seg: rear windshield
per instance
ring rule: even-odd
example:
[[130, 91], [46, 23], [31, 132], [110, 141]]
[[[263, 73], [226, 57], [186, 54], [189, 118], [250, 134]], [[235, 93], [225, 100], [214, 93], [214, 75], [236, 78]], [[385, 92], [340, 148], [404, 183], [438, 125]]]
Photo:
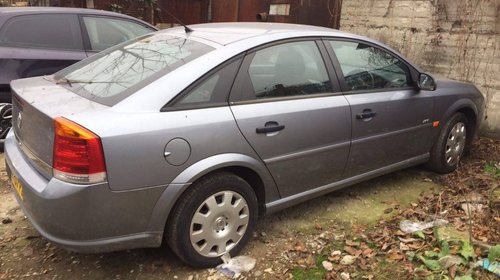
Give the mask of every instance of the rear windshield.
[[105, 105], [112, 106], [132, 94], [136, 91], [169, 72], [212, 50], [213, 48], [201, 43], [160, 33], [146, 36], [122, 44], [86, 59], [55, 74], [54, 78], [57, 83], [82, 96]]

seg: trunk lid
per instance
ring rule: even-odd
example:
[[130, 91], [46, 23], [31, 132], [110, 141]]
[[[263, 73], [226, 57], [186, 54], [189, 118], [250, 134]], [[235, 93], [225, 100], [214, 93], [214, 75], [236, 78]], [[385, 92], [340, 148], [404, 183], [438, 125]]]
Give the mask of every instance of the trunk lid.
[[54, 136], [54, 119], [61, 116], [66, 117], [84, 112], [103, 110], [109, 107], [91, 101], [77, 95], [60, 85], [56, 84], [47, 78], [41, 77], [32, 78], [13, 81], [11, 84], [13, 96], [13, 111], [12, 125], [18, 144], [25, 155], [42, 175], [49, 179], [52, 177], [53, 152]]

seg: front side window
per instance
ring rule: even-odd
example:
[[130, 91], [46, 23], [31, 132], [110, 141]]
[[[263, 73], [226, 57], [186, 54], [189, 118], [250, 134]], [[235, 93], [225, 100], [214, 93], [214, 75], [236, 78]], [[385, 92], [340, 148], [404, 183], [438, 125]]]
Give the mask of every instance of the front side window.
[[73, 50], [83, 50], [81, 34], [76, 15], [58, 14], [40, 14], [36, 15], [24, 15], [14, 17], [4, 24], [0, 32], [0, 44], [6, 46], [33, 48], [60, 49]]
[[63, 84], [70, 90], [87, 98], [103, 104], [112, 106], [138, 89], [133, 87], [145, 85], [202, 55], [207, 53], [214, 48], [201, 43], [160, 33], [143, 37], [127, 44], [121, 45], [88, 58], [55, 74], [54, 78], [58, 84]]
[[110, 47], [145, 34], [155, 31], [147, 27], [131, 21], [104, 17], [99, 17], [83, 16], [83, 22], [88, 35], [90, 46], [92, 51], [101, 51]]
[[381, 49], [362, 43], [346, 41], [329, 41], [332, 47], [340, 64], [341, 68], [346, 84], [348, 91], [367, 90], [389, 88], [402, 88], [410, 86], [412, 83], [409, 69], [401, 60], [389, 53]]
[[256, 52], [249, 67], [248, 72], [256, 99], [276, 97], [283, 97], [314, 94], [327, 92], [331, 91], [331, 84], [325, 66], [318, 48], [313, 40], [303, 42], [293, 42], [270, 47]]

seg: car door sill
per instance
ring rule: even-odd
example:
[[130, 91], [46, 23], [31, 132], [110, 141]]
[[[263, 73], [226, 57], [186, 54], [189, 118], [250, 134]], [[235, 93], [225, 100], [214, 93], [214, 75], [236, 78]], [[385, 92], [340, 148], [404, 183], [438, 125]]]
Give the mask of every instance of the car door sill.
[[336, 190], [385, 174], [408, 167], [423, 163], [428, 161], [430, 154], [427, 153], [422, 155], [418, 156], [393, 164], [374, 170], [348, 178], [326, 185], [277, 200], [266, 204], [266, 212], [267, 214], [276, 212], [288, 207], [292, 206]]

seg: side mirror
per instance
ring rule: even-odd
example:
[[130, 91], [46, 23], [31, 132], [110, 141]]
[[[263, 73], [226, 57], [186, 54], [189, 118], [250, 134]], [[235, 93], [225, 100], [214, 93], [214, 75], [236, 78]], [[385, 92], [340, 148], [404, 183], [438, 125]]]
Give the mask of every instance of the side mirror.
[[423, 73], [422, 72], [419, 76], [419, 80], [418, 85], [419, 89], [424, 90], [434, 91], [436, 88], [436, 84], [434, 80], [430, 75]]

